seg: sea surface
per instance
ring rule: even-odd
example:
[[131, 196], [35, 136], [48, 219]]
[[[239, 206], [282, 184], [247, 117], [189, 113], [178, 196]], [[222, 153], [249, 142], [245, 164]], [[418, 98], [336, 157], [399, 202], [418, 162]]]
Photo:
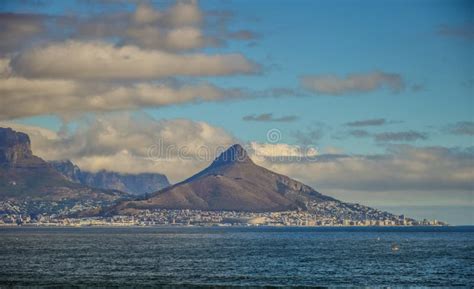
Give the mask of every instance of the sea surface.
[[0, 228], [0, 287], [19, 286], [38, 286], [57, 287], [61, 286], [96, 287], [155, 287], [161, 285], [170, 285], [180, 287], [186, 285], [227, 286], [310, 286], [333, 287], [359, 286], [364, 287], [450, 287], [461, 286], [470, 288], [474, 287], [474, 227], [375, 227], [371, 228], [351, 227], [344, 228], [238, 227], [188, 227], [102, 228], [98, 227], [80, 228], [54, 228], [16, 227], [12, 228]]

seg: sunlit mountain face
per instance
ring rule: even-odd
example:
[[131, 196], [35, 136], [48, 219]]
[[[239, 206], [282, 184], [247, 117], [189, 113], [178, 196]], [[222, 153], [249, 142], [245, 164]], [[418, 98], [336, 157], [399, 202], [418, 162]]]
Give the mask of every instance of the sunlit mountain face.
[[[228, 210], [306, 210], [308, 199], [286, 195], [289, 187], [300, 183], [328, 198], [390, 212], [395, 216], [406, 215], [415, 220], [440, 220], [453, 224], [472, 224], [474, 166], [473, 77], [473, 5], [470, 1], [430, 2], [365, 1], [360, 3], [321, 1], [242, 2], [210, 1], [7, 1], [0, 3], [0, 127], [14, 131], [1, 135], [1, 194], [17, 200], [18, 195], [34, 198], [54, 191], [55, 201], [94, 193], [93, 199], [113, 206], [117, 202], [135, 204], [147, 202], [168, 209], [206, 209], [221, 208], [215, 198], [225, 201]], [[251, 162], [234, 162], [225, 172], [207, 173], [214, 160], [234, 144], [239, 144]], [[75, 210], [98, 215], [105, 205], [82, 202]], [[23, 204], [21, 210], [30, 210]]]

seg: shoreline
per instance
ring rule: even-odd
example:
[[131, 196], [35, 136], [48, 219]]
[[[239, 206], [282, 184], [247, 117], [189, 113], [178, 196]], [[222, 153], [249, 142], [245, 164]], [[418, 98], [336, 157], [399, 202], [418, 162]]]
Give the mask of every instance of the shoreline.
[[169, 224], [155, 225], [84, 225], [67, 225], [47, 224], [43, 225], [29, 224], [18, 225], [14, 224], [9, 225], [1, 223], [0, 228], [304, 228], [312, 229], [319, 228], [338, 228], [342, 229], [347, 228], [368, 228], [372, 229], [377, 228], [444, 228], [467, 227], [474, 227], [474, 225], [423, 225], [409, 226], [405, 225], [379, 226], [346, 226], [342, 225], [338, 226], [305, 226], [265, 225], [173, 225]]

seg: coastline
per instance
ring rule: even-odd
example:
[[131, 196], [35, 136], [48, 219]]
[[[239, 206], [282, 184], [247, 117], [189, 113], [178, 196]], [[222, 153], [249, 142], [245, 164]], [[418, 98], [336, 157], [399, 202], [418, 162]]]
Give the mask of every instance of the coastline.
[[33, 224], [17, 225], [0, 225], [0, 229], [23, 229], [21, 228], [30, 229], [44, 229], [53, 228], [64, 229], [81, 229], [85, 228], [100, 229], [201, 229], [251, 229], [277, 229], [286, 230], [284, 229], [297, 230], [338, 230], [342, 231], [346, 230], [351, 231], [375, 231], [379, 230], [388, 231], [393, 228], [396, 231], [416, 231], [421, 229], [444, 230], [442, 229], [454, 230], [461, 228], [471, 229], [474, 233], [474, 225], [432, 225], [410, 226], [401, 226], [397, 225], [391, 226], [312, 226], [285, 226], [263, 225], [252, 225], [248, 226], [244, 225], [221, 226], [213, 225], [173, 225], [169, 224], [151, 225], [84, 225], [80, 226], [62, 225], [50, 224], [52, 225], [37, 225]]

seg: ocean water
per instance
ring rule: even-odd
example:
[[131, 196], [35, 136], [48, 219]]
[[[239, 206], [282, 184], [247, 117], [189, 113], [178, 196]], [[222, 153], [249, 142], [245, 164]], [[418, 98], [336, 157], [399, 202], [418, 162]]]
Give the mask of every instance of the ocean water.
[[[306, 286], [339, 287], [351, 286], [378, 287], [388, 286], [392, 287], [423, 286], [429, 287], [474, 286], [474, 227], [344, 228], [266, 228], [259, 227], [231, 228], [216, 227], [208, 228], [183, 227], [137, 228], [0, 228], [0, 287], [22, 286], [137, 287], [168, 285], [179, 287], [185, 285], [236, 286]], [[399, 251], [393, 251], [391, 246], [396, 243]]]

